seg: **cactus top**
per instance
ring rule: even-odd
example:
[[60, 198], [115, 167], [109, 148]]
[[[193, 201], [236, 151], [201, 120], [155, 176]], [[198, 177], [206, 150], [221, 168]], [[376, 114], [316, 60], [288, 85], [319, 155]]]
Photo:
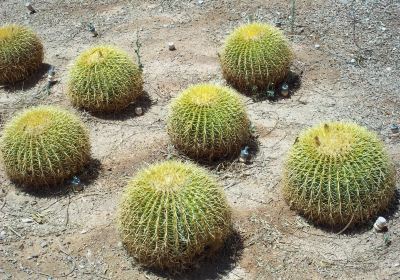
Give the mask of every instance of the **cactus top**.
[[264, 36], [268, 36], [268, 32], [271, 33], [271, 30], [265, 28], [265, 26], [261, 24], [255, 23], [249, 25], [240, 27], [237, 31], [236, 36], [241, 38], [244, 40], [248, 41], [252, 40], [256, 41], [260, 39]]
[[42, 110], [35, 113], [26, 114], [21, 116], [19, 120], [14, 123], [15, 127], [15, 130], [19, 130], [23, 135], [30, 137], [34, 136], [38, 136], [45, 133], [47, 129], [51, 127], [56, 121], [53, 117], [50, 111], [46, 110]]
[[327, 123], [318, 126], [302, 136], [300, 140], [303, 148], [308, 150], [308, 154], [318, 157], [338, 158], [339, 157], [343, 158], [348, 157], [352, 150], [361, 148], [359, 144], [365, 145], [364, 141], [359, 141], [366, 138], [371, 138], [375, 140], [374, 142], [378, 142], [376, 138], [371, 133], [364, 129], [360, 129], [360, 128], [351, 124], [338, 123], [326, 124]]
[[80, 63], [89, 67], [96, 67], [97, 65], [106, 64], [108, 60], [112, 62], [112, 59], [115, 59], [115, 51], [113, 48], [105, 47], [99, 47], [88, 50], [87, 52], [84, 52], [80, 58]]

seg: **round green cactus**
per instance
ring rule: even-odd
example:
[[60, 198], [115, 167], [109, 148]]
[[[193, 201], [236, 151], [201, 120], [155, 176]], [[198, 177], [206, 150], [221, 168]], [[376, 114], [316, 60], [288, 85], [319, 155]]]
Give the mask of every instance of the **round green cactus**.
[[244, 107], [237, 93], [229, 88], [210, 84], [200, 84], [188, 88], [177, 97], [173, 103], [170, 112], [168, 122], [168, 133], [174, 145], [188, 155], [195, 158], [201, 158], [210, 160], [239, 153], [241, 147], [249, 141], [250, 133], [250, 123]]
[[227, 81], [237, 88], [245, 90], [264, 90], [279, 83], [287, 76], [293, 56], [293, 54], [288, 42], [280, 30], [267, 24], [257, 23], [251, 23], [239, 27], [230, 34], [226, 40], [220, 59], [223, 75]]
[[155, 164], [140, 172], [128, 184], [119, 207], [119, 229], [124, 243], [128, 251], [143, 265], [174, 270], [182, 270], [194, 262], [196, 258], [214, 252], [220, 248], [232, 230], [231, 217], [231, 212], [221, 188], [217, 184], [203, 169], [192, 164], [175, 161], [168, 161]]
[[111, 46], [96, 46], [84, 52], [78, 57], [70, 71], [70, 76], [67, 94], [74, 106], [87, 109], [92, 112], [115, 112], [125, 109], [128, 105], [136, 100], [142, 93], [143, 86], [142, 73], [138, 66], [130, 60], [126, 53]]
[[334, 227], [344, 227], [365, 222], [381, 211], [385, 210], [394, 199], [395, 191], [395, 169], [381, 142], [375, 134], [355, 124], [338, 122], [320, 124], [304, 132], [299, 136], [290, 152], [285, 166], [283, 190], [284, 195], [289, 204], [296, 210], [318, 224], [328, 225]]
[[44, 56], [42, 43], [33, 31], [25, 27], [17, 25], [5, 25], [0, 27], [0, 83], [11, 83], [26, 79], [30, 75], [40, 67], [43, 61]]
[[51, 186], [59, 183], [80, 171], [90, 158], [90, 146], [88, 133], [82, 122], [78, 118], [72, 114], [59, 108], [51, 106], [39, 106], [24, 111], [13, 118], [5, 127], [4, 131], [0, 144], [0, 149], [6, 172], [12, 181], [30, 187]]

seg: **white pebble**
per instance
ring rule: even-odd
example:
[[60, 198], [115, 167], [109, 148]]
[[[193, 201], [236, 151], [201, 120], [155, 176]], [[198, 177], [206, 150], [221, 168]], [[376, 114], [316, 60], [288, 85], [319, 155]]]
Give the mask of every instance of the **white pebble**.
[[383, 217], [379, 216], [381, 217], [378, 217], [374, 225], [374, 227], [377, 231], [381, 231], [385, 229], [386, 227], [387, 229], [387, 220]]
[[143, 115], [143, 111], [142, 107], [136, 107], [135, 109], [135, 113], [138, 117], [139, 116]]
[[171, 52], [172, 51], [176, 50], [176, 48], [173, 42], [169, 42], [168, 44], [168, 48]]

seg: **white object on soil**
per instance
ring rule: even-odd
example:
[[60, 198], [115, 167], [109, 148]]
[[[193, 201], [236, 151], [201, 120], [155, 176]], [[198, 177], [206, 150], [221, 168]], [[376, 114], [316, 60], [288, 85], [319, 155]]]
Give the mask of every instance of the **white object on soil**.
[[135, 110], [135, 114], [139, 116], [143, 115], [143, 111], [142, 107], [136, 107]]
[[176, 50], [176, 48], [173, 42], [169, 42], [168, 44], [168, 48], [171, 52], [172, 51]]
[[387, 220], [383, 217], [379, 216], [381, 217], [378, 217], [374, 225], [374, 227], [377, 231], [381, 231], [387, 228]]

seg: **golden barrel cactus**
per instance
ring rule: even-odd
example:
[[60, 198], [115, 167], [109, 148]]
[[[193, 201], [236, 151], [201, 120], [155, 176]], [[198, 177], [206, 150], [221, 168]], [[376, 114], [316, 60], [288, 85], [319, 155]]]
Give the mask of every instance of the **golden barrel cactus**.
[[214, 252], [222, 246], [232, 229], [231, 212], [222, 189], [203, 169], [192, 164], [175, 161], [167, 161], [152, 165], [138, 173], [128, 184], [124, 192], [119, 208], [119, 229], [124, 243], [129, 253], [133, 255], [143, 265], [175, 271], [186, 268], [195, 262], [197, 258]]
[[393, 200], [395, 196], [395, 169], [383, 145], [374, 133], [368, 131], [364, 128], [352, 123], [332, 122], [319, 125], [305, 131], [300, 135], [290, 151], [285, 165], [283, 191], [285, 198], [293, 208], [316, 223], [336, 227], [343, 227], [365, 222], [380, 212], [385, 210]]
[[86, 109], [92, 112], [116, 112], [125, 109], [129, 104], [133, 102], [142, 94], [143, 84], [142, 73], [138, 66], [129, 57], [125, 52], [114, 47], [105, 45], [91, 48], [83, 52], [76, 60], [70, 71], [67, 94], [73, 105], [77, 107]]
[[236, 92], [230, 88], [211, 84], [199, 84], [190, 87], [184, 91], [174, 100], [170, 109], [168, 121], [168, 133], [173, 144], [180, 150], [191, 157], [211, 160], [216, 158], [237, 155], [241, 147], [249, 141], [250, 135], [250, 123], [244, 106]]
[[90, 146], [88, 132], [84, 125], [77, 117], [65, 110], [52, 106], [40, 106], [25, 110], [16, 116], [5, 126], [0, 145], [1, 156], [5, 167], [6, 172], [12, 181], [30, 187], [38, 187], [55, 185], [81, 171], [82, 167], [87, 164], [90, 158]]
[[44, 56], [42, 43], [35, 33], [30, 29], [23, 26], [11, 24], [13, 25], [5, 25], [0, 27], [0, 84], [12, 83], [26, 79], [29, 76], [34, 72], [39, 69], [43, 61]]
[[250, 23], [236, 28], [227, 38], [220, 57], [220, 61], [224, 78], [235, 87], [239, 89], [248, 91], [263, 90], [278, 84], [287, 76], [293, 57], [292, 51], [288, 41], [280, 30], [275, 27], [262, 23]]

